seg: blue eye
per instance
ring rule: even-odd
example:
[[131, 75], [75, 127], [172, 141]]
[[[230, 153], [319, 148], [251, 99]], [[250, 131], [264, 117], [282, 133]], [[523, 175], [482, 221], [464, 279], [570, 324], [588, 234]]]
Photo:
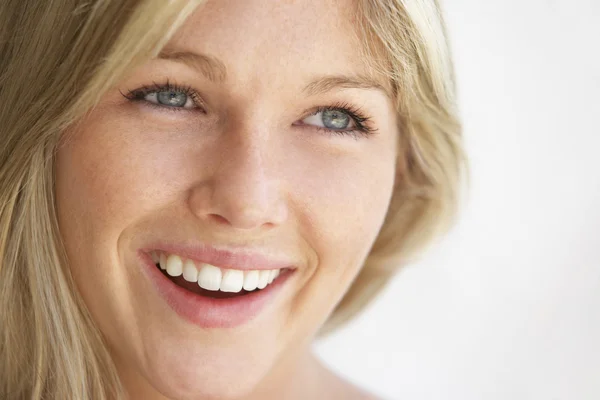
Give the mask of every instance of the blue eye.
[[342, 110], [332, 109], [320, 111], [302, 120], [303, 124], [312, 125], [332, 130], [347, 130], [356, 128], [356, 123], [350, 115]]
[[203, 103], [196, 91], [190, 87], [182, 87], [168, 83], [162, 85], [154, 83], [154, 86], [145, 86], [139, 89], [130, 91], [122, 96], [132, 101], [145, 102], [157, 107], [176, 111], [183, 110], [190, 110], [199, 109], [204, 112], [202, 105]]
[[192, 99], [188, 97], [185, 93], [171, 90], [167, 91], [154, 92], [147, 94], [144, 99], [151, 102], [168, 106], [173, 107], [179, 107], [190, 108], [194, 106]]
[[[356, 138], [372, 136], [378, 130], [371, 125], [371, 118], [363, 114], [360, 109], [345, 103], [337, 103], [329, 106], [316, 107], [311, 114], [296, 122], [292, 125], [312, 127], [321, 132], [329, 135], [348, 136]], [[128, 100], [141, 103], [162, 110], [180, 112], [197, 110], [206, 115], [205, 104], [197, 91], [192, 88], [172, 84], [167, 81], [164, 85], [155, 83], [151, 86], [145, 86], [127, 93], [120, 93]]]
[[293, 125], [313, 127], [322, 132], [331, 135], [346, 136], [350, 136], [356, 139], [360, 136], [367, 137], [377, 132], [377, 129], [371, 126], [371, 118], [363, 114], [360, 109], [346, 103], [338, 103], [333, 105], [316, 107], [310, 115], [295, 123]]

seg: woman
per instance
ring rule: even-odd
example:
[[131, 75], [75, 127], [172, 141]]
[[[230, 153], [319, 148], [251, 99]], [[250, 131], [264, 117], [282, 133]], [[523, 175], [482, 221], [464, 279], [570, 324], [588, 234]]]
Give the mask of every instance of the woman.
[[404, 263], [447, 226], [455, 211], [462, 157], [449, 54], [437, 3], [433, 0], [307, 0], [299, 2], [268, 0], [170, 0], [54, 1], [22, 0], [1, 2], [0, 13], [0, 307], [0, 399], [338, 399], [371, 398], [326, 370], [308, 351], [315, 335], [339, 326], [363, 307]]

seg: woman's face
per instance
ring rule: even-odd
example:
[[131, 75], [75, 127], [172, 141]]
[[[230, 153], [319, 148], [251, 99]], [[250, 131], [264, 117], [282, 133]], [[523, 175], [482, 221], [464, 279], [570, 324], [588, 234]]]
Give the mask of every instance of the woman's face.
[[[75, 282], [105, 339], [126, 386], [149, 395], [154, 390], [172, 398], [192, 398], [192, 394], [225, 398], [280, 385], [309, 346], [310, 340], [355, 278], [383, 223], [394, 185], [397, 136], [397, 119], [384, 82], [370, 77], [355, 37], [352, 2], [337, 0], [274, 1], [256, 0], [210, 1], [189, 18], [159, 58], [149, 61], [118, 84], [84, 120], [73, 129], [74, 136], [60, 147], [57, 155], [56, 184], [59, 222]], [[165, 271], [154, 264], [162, 255]], [[280, 269], [279, 275], [263, 289], [268, 280]]]

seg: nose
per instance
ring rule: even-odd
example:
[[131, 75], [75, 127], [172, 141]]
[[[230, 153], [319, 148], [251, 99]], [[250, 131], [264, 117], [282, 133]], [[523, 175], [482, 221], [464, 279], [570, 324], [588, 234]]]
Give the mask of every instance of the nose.
[[194, 214], [206, 223], [221, 226], [226, 226], [242, 230], [268, 229], [282, 224], [288, 218], [288, 209], [282, 192], [283, 188], [276, 173], [272, 155], [275, 149], [272, 149], [267, 135], [255, 134], [251, 132], [231, 132], [223, 135], [209, 157], [213, 165], [199, 164], [210, 172], [208, 175], [204, 174], [200, 182], [192, 188], [189, 199], [190, 206]]

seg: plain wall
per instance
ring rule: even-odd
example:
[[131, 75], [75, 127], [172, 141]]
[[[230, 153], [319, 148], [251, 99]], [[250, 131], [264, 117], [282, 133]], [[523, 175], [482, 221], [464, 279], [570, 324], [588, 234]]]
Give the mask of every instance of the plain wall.
[[315, 348], [324, 361], [341, 374], [388, 399], [525, 400], [600, 400], [600, 0], [443, 0], [456, 65], [466, 146], [470, 158], [472, 183], [469, 198], [456, 228], [417, 263], [403, 270], [380, 297], [361, 317], [334, 335], [318, 342]]

